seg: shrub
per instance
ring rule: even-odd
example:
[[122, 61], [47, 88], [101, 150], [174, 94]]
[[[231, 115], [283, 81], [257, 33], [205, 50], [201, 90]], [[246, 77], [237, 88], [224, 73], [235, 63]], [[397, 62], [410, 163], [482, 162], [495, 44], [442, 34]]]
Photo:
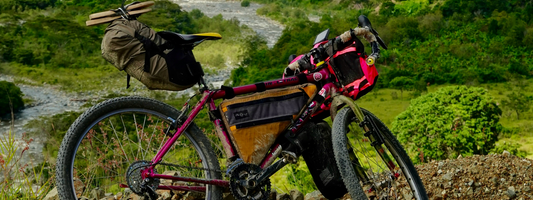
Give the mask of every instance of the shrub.
[[245, 0], [241, 2], [241, 6], [244, 7], [249, 7], [250, 5], [250, 1], [246, 0]]
[[[449, 158], [456, 158], [459, 154], [466, 156], [477, 154], [487, 154], [494, 146], [501, 128], [499, 121], [499, 117], [502, 112], [493, 99], [484, 88], [460, 86], [451, 86], [442, 88], [435, 92], [417, 98], [411, 101], [411, 105], [404, 112], [397, 116], [392, 124], [392, 131], [397, 134], [398, 139], [404, 146], [413, 161], [418, 162], [428, 161], [433, 159], [438, 160]], [[420, 151], [423, 152], [424, 158], [419, 157]]]
[[0, 115], [3, 115], [11, 112], [11, 110], [15, 111], [23, 107], [24, 105], [22, 98], [23, 94], [20, 89], [17, 86], [10, 82], [4, 81], [0, 81]]

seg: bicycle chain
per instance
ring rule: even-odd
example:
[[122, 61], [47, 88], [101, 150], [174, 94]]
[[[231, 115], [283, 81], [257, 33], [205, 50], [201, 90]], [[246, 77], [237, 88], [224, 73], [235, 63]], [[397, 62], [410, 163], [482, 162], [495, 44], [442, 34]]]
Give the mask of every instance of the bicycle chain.
[[192, 169], [208, 171], [218, 172], [222, 174], [222, 176], [227, 177], [229, 176], [225, 174], [227, 173], [221, 170], [210, 169], [201, 167], [196, 167], [180, 165], [176, 164], [162, 162], [156, 163], [160, 165], [161, 165], [177, 167], [182, 168]]

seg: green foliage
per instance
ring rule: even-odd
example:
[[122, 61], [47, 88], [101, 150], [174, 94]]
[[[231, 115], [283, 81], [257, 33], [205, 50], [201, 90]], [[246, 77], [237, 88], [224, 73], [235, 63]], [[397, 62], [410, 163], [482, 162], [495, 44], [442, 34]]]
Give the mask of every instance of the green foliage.
[[[119, 78], [122, 82], [125, 75], [119, 72], [101, 57], [100, 45], [106, 26], [102, 25], [89, 27], [85, 26], [85, 21], [89, 14], [106, 10], [120, 6], [121, 1], [85, 0], [74, 0], [70, 1], [57, 1], [56, 6], [45, 11], [39, 10], [25, 10], [21, 13], [14, 9], [7, 12], [0, 12], [0, 67], [3, 72], [29, 78], [41, 83], [58, 84], [69, 90], [100, 90], [111, 85]], [[223, 40], [206, 42], [194, 49], [195, 57], [206, 67], [225, 67], [227, 63], [238, 63], [240, 51], [240, 46], [244, 43], [243, 35], [255, 34], [248, 28], [240, 25], [236, 19], [224, 20], [221, 15], [210, 18], [206, 16], [197, 9], [190, 12], [182, 11], [180, 6], [169, 1], [157, 1], [155, 5], [151, 7], [154, 11], [141, 15], [138, 20], [158, 31], [166, 30], [189, 34], [203, 32], [217, 32], [224, 36]], [[105, 80], [110, 84], [103, 84], [98, 80]]]
[[250, 1], [248, 0], [244, 0], [241, 2], [241, 6], [244, 7], [249, 7], [250, 5]]
[[531, 102], [533, 101], [533, 97], [529, 96], [528, 96], [521, 91], [523, 90], [518, 90], [518, 92], [513, 92], [507, 95], [507, 99], [502, 100], [502, 105], [507, 108], [515, 111], [517, 116], [517, 120], [521, 119], [520, 118], [520, 114], [529, 111], [531, 107]]
[[397, 134], [398, 140], [403, 144], [412, 160], [416, 162], [426, 162], [430, 160], [438, 160], [450, 158], [455, 158], [459, 155], [467, 156], [475, 154], [487, 154], [494, 146], [501, 128], [499, 121], [500, 116], [502, 112], [493, 99], [485, 89], [481, 88], [461, 86], [451, 86], [442, 88], [435, 92], [417, 98], [411, 101], [411, 105], [405, 111], [398, 115], [392, 125], [392, 132]]
[[403, 91], [405, 90], [409, 90], [414, 88], [415, 83], [411, 78], [403, 76], [398, 76], [400, 77], [396, 77], [389, 83], [392, 88], [400, 90], [401, 94], [400, 98], [404, 99], [403, 98]]
[[[532, 17], [533, 3], [516, 1], [508, 2], [499, 2], [484, 0], [469, 1], [455, 0], [439, 1], [417, 0], [398, 1], [394, 2], [386, 1], [321, 1], [312, 5], [308, 1], [268, 0], [257, 0], [255, 1], [268, 4], [257, 13], [284, 23], [287, 27], [277, 45], [282, 48], [248, 53], [250, 58], [257, 59], [257, 62], [248, 62], [243, 66], [248, 66], [244, 77], [251, 77], [260, 73], [263, 79], [278, 78], [283, 69], [287, 55], [306, 53], [311, 47], [310, 41], [321, 31], [310, 27], [318, 26], [322, 29], [333, 28], [332, 35], [337, 35], [357, 25], [357, 17], [361, 14], [367, 15], [384, 40], [389, 45], [389, 50], [383, 50], [377, 65], [380, 75], [380, 87], [391, 87], [390, 81], [399, 76], [408, 76], [415, 82], [423, 82], [429, 84], [467, 84], [494, 83], [508, 81], [510, 76], [517, 74], [533, 77], [533, 62], [530, 58], [533, 54], [533, 22]], [[291, 18], [288, 14], [297, 10], [304, 10], [307, 15], [311, 14], [321, 16], [319, 23], [310, 22], [303, 18]], [[349, 8], [355, 4], [362, 5], [363, 9], [346, 9], [343, 4], [347, 2]], [[375, 15], [370, 9], [380, 5], [379, 15]], [[273, 70], [279, 70], [276, 74], [264, 71], [267, 65]], [[254, 81], [238, 81], [237, 84], [252, 83]]]
[[519, 157], [525, 157], [527, 156], [527, 152], [524, 151], [519, 149], [522, 145], [519, 144], [515, 142], [507, 142], [505, 141], [501, 143], [496, 145], [490, 152], [492, 153], [501, 154], [504, 152], [502, 151], [507, 151], [511, 153], [513, 155], [515, 155]]
[[54, 6], [56, 4], [57, 0], [4, 0], [0, 1], [0, 11], [22, 11], [30, 9], [43, 9], [50, 6]]
[[11, 113], [11, 111], [17, 111], [23, 107], [24, 103], [22, 98], [23, 94], [20, 89], [19, 87], [18, 87], [14, 84], [10, 82], [4, 81], [0, 81], [0, 115], [3, 115], [7, 113]]

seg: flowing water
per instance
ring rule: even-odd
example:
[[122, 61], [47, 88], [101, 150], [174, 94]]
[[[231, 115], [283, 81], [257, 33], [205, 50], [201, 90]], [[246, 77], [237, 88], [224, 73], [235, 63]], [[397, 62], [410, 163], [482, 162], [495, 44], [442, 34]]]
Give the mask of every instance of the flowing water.
[[243, 24], [253, 29], [260, 35], [265, 37], [267, 41], [267, 45], [271, 48], [281, 36], [284, 26], [279, 23], [264, 17], [258, 16], [256, 13], [257, 9], [261, 7], [261, 4], [251, 3], [249, 7], [243, 7], [240, 5], [240, 1], [233, 1], [211, 0], [207, 1], [201, 0], [174, 0], [174, 2], [181, 6], [184, 10], [189, 11], [194, 9], [198, 9], [208, 16], [211, 17], [221, 14], [224, 19], [229, 19], [236, 18]]

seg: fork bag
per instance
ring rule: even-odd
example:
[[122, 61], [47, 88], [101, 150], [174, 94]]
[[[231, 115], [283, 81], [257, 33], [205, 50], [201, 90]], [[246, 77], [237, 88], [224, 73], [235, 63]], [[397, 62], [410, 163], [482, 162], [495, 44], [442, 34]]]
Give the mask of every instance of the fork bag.
[[309, 102], [313, 99], [317, 92], [317, 87], [313, 84], [304, 84], [296, 86], [272, 90], [239, 97], [223, 101], [220, 105], [220, 109], [222, 117], [234, 146], [239, 156], [245, 163], [258, 164], [263, 160], [269, 149], [276, 139], [304, 109]]

